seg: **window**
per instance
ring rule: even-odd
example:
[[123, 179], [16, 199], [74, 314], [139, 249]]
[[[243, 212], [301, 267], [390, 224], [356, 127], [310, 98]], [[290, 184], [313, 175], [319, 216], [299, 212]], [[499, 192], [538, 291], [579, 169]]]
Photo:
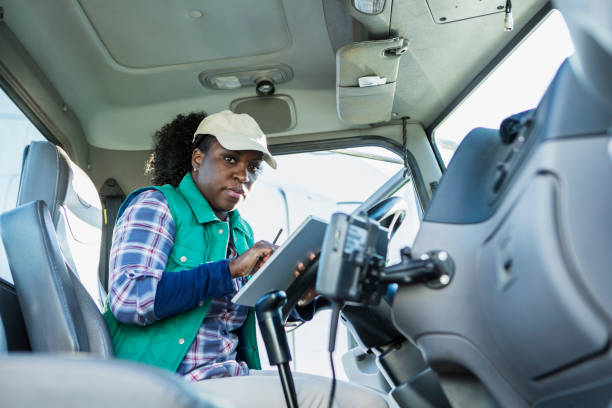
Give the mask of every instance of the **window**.
[[[0, 192], [0, 213], [15, 207], [16, 203], [22, 162], [22, 154], [25, 147], [31, 142], [45, 139], [7, 95], [0, 88]], [[4, 248], [0, 248], [0, 278], [11, 283], [13, 282], [5, 255]]]
[[447, 166], [459, 144], [469, 131], [477, 127], [498, 128], [502, 120], [513, 114], [536, 107], [562, 62], [573, 53], [573, 46], [566, 26], [560, 13], [555, 10], [550, 13], [519, 45], [516, 49], [495, 68], [483, 82], [479, 85], [434, 129], [433, 136], [442, 158]]
[[[395, 154], [379, 147], [363, 147], [328, 151], [275, 156], [278, 162], [278, 171], [266, 167], [253, 191], [240, 211], [253, 228], [256, 239], [272, 240], [280, 228], [284, 228], [278, 243], [284, 242], [309, 214], [328, 220], [334, 211], [350, 212], [374, 192], [403, 167], [401, 159]], [[327, 348], [330, 314], [328, 310], [317, 314], [314, 319], [293, 332], [289, 336], [294, 368], [298, 371], [331, 377]], [[402, 196], [408, 204], [409, 210], [404, 222], [391, 241], [389, 247], [389, 262], [398, 262], [401, 246], [411, 245], [419, 226], [419, 219], [412, 182], [408, 182], [395, 195]], [[340, 323], [334, 356], [338, 379], [346, 379], [340, 361], [342, 354], [348, 350], [346, 328]], [[269, 368], [267, 359], [262, 358], [262, 366]], [[263, 357], [265, 348], [260, 340], [260, 348]]]

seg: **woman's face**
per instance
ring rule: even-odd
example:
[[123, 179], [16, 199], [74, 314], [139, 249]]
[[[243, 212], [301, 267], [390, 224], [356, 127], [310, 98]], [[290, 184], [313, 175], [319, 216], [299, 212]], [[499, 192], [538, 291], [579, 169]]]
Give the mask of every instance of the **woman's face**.
[[211, 206], [217, 216], [224, 221], [228, 212], [234, 210], [247, 196], [261, 171], [262, 153], [258, 151], [247, 150], [235, 151], [225, 149], [217, 140], [213, 139], [207, 152], [203, 153], [198, 149], [194, 149], [192, 156], [192, 168], [197, 169], [191, 172], [195, 184]]

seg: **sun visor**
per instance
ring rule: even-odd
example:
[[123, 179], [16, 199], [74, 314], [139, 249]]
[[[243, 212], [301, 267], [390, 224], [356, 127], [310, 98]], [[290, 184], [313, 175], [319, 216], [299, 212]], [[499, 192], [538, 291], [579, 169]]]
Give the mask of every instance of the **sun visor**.
[[343, 46], [336, 52], [336, 86], [337, 108], [339, 118], [347, 123], [358, 124], [366, 124], [389, 121], [391, 117], [399, 63], [401, 55], [407, 51], [407, 41], [400, 37], [389, 39], [354, 43]]

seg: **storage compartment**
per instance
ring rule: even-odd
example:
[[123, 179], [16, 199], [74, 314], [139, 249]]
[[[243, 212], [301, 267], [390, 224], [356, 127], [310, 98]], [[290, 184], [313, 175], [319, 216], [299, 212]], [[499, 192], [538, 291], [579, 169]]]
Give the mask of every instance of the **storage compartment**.
[[396, 86], [395, 82], [386, 84], [366, 87], [338, 87], [337, 92], [337, 106], [339, 118], [344, 121], [356, 124], [364, 124], [387, 121], [391, 119], [391, 114]]

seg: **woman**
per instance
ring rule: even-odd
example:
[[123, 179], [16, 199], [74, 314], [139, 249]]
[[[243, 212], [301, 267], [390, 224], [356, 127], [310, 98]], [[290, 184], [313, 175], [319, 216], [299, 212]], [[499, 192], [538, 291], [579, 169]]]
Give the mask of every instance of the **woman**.
[[[274, 245], [264, 241], [254, 243], [252, 230], [236, 209], [248, 195], [261, 171], [263, 160], [275, 169], [277, 164], [268, 150], [265, 136], [251, 116], [224, 111], [206, 117], [203, 113], [180, 115], [155, 134], [156, 144], [149, 166], [154, 186], [136, 190], [122, 204], [114, 232], [110, 260], [110, 289], [105, 316], [111, 335], [116, 356], [131, 359], [169, 369], [191, 381], [218, 379], [199, 383], [198, 388], [204, 392], [221, 394], [232, 401], [251, 406], [260, 405], [253, 395], [260, 395], [262, 406], [285, 406], [278, 379], [271, 376], [244, 377], [261, 368], [257, 348], [254, 313], [250, 308], [234, 304], [229, 301], [245, 282], [247, 275], [256, 271], [274, 251]], [[327, 381], [312, 376], [295, 376], [298, 396], [306, 405], [313, 396], [322, 400], [328, 393]], [[354, 404], [355, 392], [364, 393], [361, 389], [346, 384], [338, 387], [337, 401], [347, 398], [347, 404]], [[366, 392], [372, 401], [382, 402], [374, 395]], [[238, 385], [242, 392], [232, 392]]]

